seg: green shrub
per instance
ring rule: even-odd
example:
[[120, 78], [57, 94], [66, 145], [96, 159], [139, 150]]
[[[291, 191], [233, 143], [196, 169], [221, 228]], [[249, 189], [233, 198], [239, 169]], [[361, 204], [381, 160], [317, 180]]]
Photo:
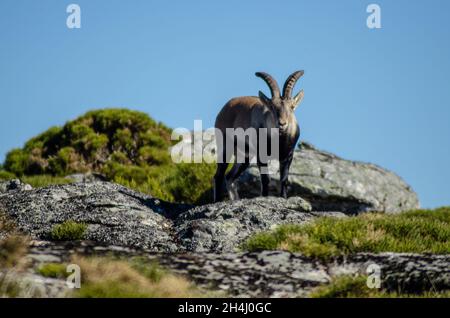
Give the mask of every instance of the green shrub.
[[25, 144], [24, 149], [25, 151], [30, 152], [34, 149], [45, 148], [43, 155], [50, 153], [54, 153], [56, 149], [51, 146], [56, 146], [62, 143], [62, 127], [51, 127], [46, 131], [31, 139]]
[[4, 168], [8, 171], [18, 176], [20, 176], [26, 173], [29, 168], [29, 154], [25, 151], [21, 149], [13, 149], [7, 154], [4, 165]]
[[176, 165], [173, 174], [169, 175], [165, 182], [169, 192], [172, 194], [176, 202], [194, 203], [198, 204], [210, 202], [212, 198], [210, 191], [215, 170], [215, 164], [199, 163], [180, 163]]
[[42, 173], [61, 176], [76, 172], [85, 172], [91, 170], [99, 171], [110, 159], [111, 154], [117, 151], [124, 152], [131, 162], [137, 166], [139, 150], [143, 147], [150, 147], [153, 157], [161, 159], [160, 151], [166, 153], [171, 144], [170, 137], [170, 129], [156, 122], [145, 114], [140, 112], [123, 109], [103, 109], [89, 112], [82, 116], [67, 123], [62, 127], [53, 127], [41, 134], [29, 140], [22, 149], [14, 149], [8, 153], [4, 166], [5, 170], [12, 172], [19, 176], [26, 174], [38, 174]]
[[73, 147], [63, 147], [53, 156], [48, 159], [48, 168], [52, 173], [54, 175], [64, 175], [77, 172], [82, 172], [87, 168], [83, 168], [84, 164], [83, 160]]
[[175, 202], [194, 203], [198, 204], [203, 203], [210, 202], [212, 198], [211, 190], [212, 180], [215, 170], [215, 165], [203, 163], [202, 164], [186, 163], [162, 165], [157, 167], [149, 166], [134, 166], [111, 163], [104, 168], [103, 173], [111, 180], [122, 185], [167, 201]]
[[14, 179], [16, 176], [12, 173], [4, 170], [0, 170], [0, 181], [9, 180]]
[[143, 165], [149, 164], [156, 165], [161, 165], [170, 163], [171, 157], [170, 159], [170, 155], [168, 151], [162, 151], [157, 148], [152, 147], [148, 146], [144, 146], [139, 149], [139, 163]]
[[57, 263], [45, 263], [47, 264], [43, 264], [38, 268], [37, 272], [41, 275], [45, 277], [54, 278], [66, 278], [70, 273], [67, 272], [66, 268], [67, 268], [65, 264]]
[[81, 240], [85, 238], [85, 234], [88, 226], [84, 223], [80, 223], [73, 221], [69, 220], [57, 225], [53, 226], [50, 237], [54, 240], [63, 241]]
[[211, 192], [212, 178], [215, 168], [214, 164], [176, 164], [172, 162], [169, 151], [170, 147], [176, 142], [171, 140], [171, 130], [161, 123], [155, 121], [144, 113], [123, 109], [102, 109], [88, 112], [76, 119], [68, 122], [62, 127], [53, 127], [28, 141], [22, 149], [14, 149], [7, 154], [2, 175], [8, 178], [15, 174], [34, 186], [42, 186], [69, 182], [61, 178], [69, 174], [78, 173], [94, 172], [102, 174], [109, 180], [165, 200], [192, 203], [203, 203], [210, 202], [212, 198]]
[[[162, 149], [167, 146], [167, 140], [164, 136], [160, 136], [150, 132], [150, 131], [139, 132], [139, 136], [141, 140], [143, 145], [147, 145], [158, 149]], [[163, 129], [168, 131], [168, 127]]]
[[324, 258], [360, 252], [401, 252], [450, 254], [450, 207], [433, 210], [417, 210], [393, 215], [376, 213], [367, 213], [359, 216], [339, 219], [327, 217], [320, 218], [309, 224], [301, 225], [282, 225], [273, 231], [260, 233], [253, 236], [244, 243], [243, 247], [248, 250], [282, 249], [294, 252], [299, 252], [309, 256]]

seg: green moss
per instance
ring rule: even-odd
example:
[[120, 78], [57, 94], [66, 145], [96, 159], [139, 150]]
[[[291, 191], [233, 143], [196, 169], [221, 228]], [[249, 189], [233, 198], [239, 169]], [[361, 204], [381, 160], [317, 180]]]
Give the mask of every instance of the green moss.
[[54, 278], [66, 278], [69, 274], [66, 269], [66, 265], [65, 264], [57, 263], [47, 263], [40, 266], [37, 271], [39, 274], [45, 277]]
[[417, 210], [394, 215], [375, 213], [368, 213], [359, 216], [339, 219], [326, 217], [320, 218], [310, 224], [302, 225], [283, 225], [273, 231], [256, 234], [247, 240], [243, 247], [248, 250], [282, 249], [302, 253], [306, 255], [326, 259], [334, 256], [362, 252], [402, 252], [446, 254], [450, 253], [450, 207], [433, 210]]
[[64, 223], [58, 224], [53, 227], [50, 235], [53, 240], [64, 241], [81, 240], [85, 238], [85, 233], [87, 229], [87, 225], [83, 223], [80, 223], [72, 221], [65, 221]]

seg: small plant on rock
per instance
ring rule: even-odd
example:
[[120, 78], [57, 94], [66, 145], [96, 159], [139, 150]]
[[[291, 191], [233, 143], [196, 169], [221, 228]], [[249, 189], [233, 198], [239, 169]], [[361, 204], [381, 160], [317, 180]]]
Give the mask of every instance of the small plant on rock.
[[50, 235], [53, 240], [62, 241], [66, 241], [81, 240], [85, 238], [85, 233], [87, 229], [87, 225], [84, 223], [80, 223], [70, 220], [62, 223], [58, 224], [53, 227]]

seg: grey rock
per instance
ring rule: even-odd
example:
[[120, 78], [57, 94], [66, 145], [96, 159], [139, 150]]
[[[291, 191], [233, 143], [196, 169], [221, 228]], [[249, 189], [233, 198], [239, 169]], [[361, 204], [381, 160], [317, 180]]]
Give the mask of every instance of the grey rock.
[[[395, 253], [383, 253], [379, 254], [359, 253], [346, 257], [340, 257], [328, 263], [320, 262], [302, 255], [281, 251], [261, 251], [263, 252], [215, 254], [200, 253], [194, 254], [174, 255], [159, 261], [178, 272], [193, 277], [196, 282], [208, 286], [219, 286], [225, 282], [229, 293], [238, 297], [243, 295], [254, 297], [304, 297], [309, 295], [313, 288], [330, 282], [334, 278], [344, 274], [354, 276], [367, 275], [368, 266], [374, 264], [379, 265], [381, 269], [380, 273], [381, 287], [388, 291], [401, 291], [405, 293], [420, 293], [426, 291], [445, 291], [450, 289], [450, 255], [430, 255]], [[215, 277], [209, 274], [215, 272]]]
[[258, 198], [229, 202], [224, 202], [195, 207], [189, 205], [169, 203], [131, 190], [117, 184], [100, 181], [57, 185], [25, 191], [8, 191], [0, 195], [0, 210], [4, 211], [17, 225], [19, 229], [35, 238], [50, 239], [52, 230], [55, 225], [70, 220], [87, 224], [86, 239], [106, 244], [129, 247], [143, 248], [158, 252], [193, 251], [228, 252], [236, 250], [248, 236], [258, 231], [271, 229], [277, 225], [287, 223], [300, 223], [307, 222], [319, 216], [327, 215], [339, 217], [346, 216], [338, 212], [312, 212], [310, 204], [299, 197], [292, 197], [287, 200], [282, 198]]
[[[351, 214], [369, 211], [380, 211], [392, 213], [418, 208], [419, 202], [416, 194], [399, 176], [387, 170], [373, 164], [359, 162], [342, 159], [335, 155], [315, 148], [311, 144], [303, 142], [295, 152], [289, 175], [289, 196], [300, 196], [311, 203], [313, 210], [324, 211], [339, 211]], [[241, 197], [254, 197], [259, 195], [259, 173], [256, 167], [251, 167], [240, 178], [238, 184]], [[271, 175], [270, 191], [274, 194], [279, 194], [279, 177], [278, 173]], [[271, 170], [277, 171], [276, 167]]]
[[176, 212], [184, 206], [172, 204], [138, 193], [116, 184], [105, 182], [91, 182], [89, 183], [77, 183], [51, 186], [18, 193], [14, 191], [9, 191], [0, 195], [0, 208], [10, 216], [21, 230], [38, 238], [49, 238], [54, 225], [69, 220], [86, 223], [88, 226], [86, 238], [94, 241], [117, 245], [141, 247], [161, 251], [173, 251], [177, 249], [171, 237], [172, 221], [166, 217], [165, 210]]
[[[35, 273], [11, 270], [7, 271], [0, 269], [0, 298], [12, 296], [19, 298], [58, 298], [70, 296], [71, 291], [67, 286], [65, 280], [44, 277]], [[17, 294], [8, 295], [7, 290], [15, 290]]]
[[[423, 291], [439, 291], [450, 290], [450, 255], [417, 254], [409, 253], [398, 253], [386, 252], [377, 254], [369, 253], [361, 253], [350, 255], [343, 261], [343, 265], [354, 264], [359, 265], [359, 273], [363, 273], [371, 264], [379, 265], [381, 270], [381, 276], [382, 288], [392, 291], [398, 291], [416, 293]], [[330, 269], [330, 272], [334, 270]]]
[[221, 253], [182, 253], [162, 254], [149, 251], [127, 248], [118, 249], [114, 246], [99, 246], [92, 242], [65, 243], [59, 242], [34, 242], [31, 247], [28, 256], [36, 269], [43, 258], [33, 256], [43, 254], [58, 255], [63, 262], [69, 262], [71, 255], [75, 254], [89, 256], [94, 254], [98, 256], [107, 255], [115, 255], [129, 258], [135, 256], [140, 256], [159, 263], [174, 272], [188, 277], [201, 287], [226, 291], [230, 296], [239, 297], [307, 297], [315, 287], [330, 283], [332, 279], [342, 275], [350, 275], [354, 276], [367, 275], [368, 266], [375, 264], [381, 267], [381, 287], [388, 291], [396, 291], [400, 290], [404, 293], [420, 293], [426, 291], [445, 291], [450, 289], [450, 255], [431, 255], [396, 253], [359, 253], [345, 257], [338, 257], [326, 263], [299, 254], [282, 251], [242, 252]]
[[0, 194], [5, 193], [9, 191], [27, 191], [32, 190], [32, 189], [31, 185], [23, 183], [18, 179], [13, 179], [6, 181], [0, 182]]
[[183, 246], [190, 251], [204, 251], [229, 252], [234, 250], [249, 236], [258, 231], [273, 229], [277, 225], [288, 223], [295, 223], [299, 224], [307, 222], [320, 215], [328, 215], [344, 217], [342, 213], [334, 212], [312, 213], [308, 202], [299, 197], [292, 197], [287, 200], [279, 197], [259, 197], [259, 198], [217, 203], [196, 207], [181, 214], [176, 220], [176, 236]]

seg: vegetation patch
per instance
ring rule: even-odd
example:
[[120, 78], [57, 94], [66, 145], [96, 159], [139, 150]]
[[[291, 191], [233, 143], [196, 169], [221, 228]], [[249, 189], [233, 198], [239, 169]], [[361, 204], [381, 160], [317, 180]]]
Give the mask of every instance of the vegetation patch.
[[3, 181], [13, 179], [15, 178], [15, 175], [12, 173], [2, 169], [0, 169], [0, 181]]
[[14, 221], [13, 223], [4, 212], [0, 211], [0, 238], [4, 235], [14, 233], [12, 232], [16, 232], [16, 227], [14, 223]]
[[368, 213], [354, 217], [340, 218], [322, 217], [309, 224], [301, 225], [283, 225], [272, 231], [259, 233], [248, 239], [243, 245], [244, 249], [252, 251], [281, 249], [293, 252], [299, 252], [309, 256], [325, 259], [336, 256], [360, 252], [401, 252], [424, 253], [446, 254], [450, 253], [450, 207], [445, 207], [434, 210], [417, 210], [396, 214]]
[[53, 227], [50, 235], [53, 240], [60, 241], [70, 241], [81, 240], [85, 238], [85, 234], [88, 226], [84, 223], [80, 223], [70, 220], [62, 223], [58, 224]]
[[134, 259], [131, 261], [117, 259], [93, 257], [92, 258], [78, 257], [72, 261], [80, 266], [83, 279], [80, 290], [77, 291], [75, 296], [86, 298], [159, 298], [180, 297], [185, 298], [206, 296], [206, 294], [202, 292], [191, 283], [184, 278], [172, 274], [162, 270], [156, 263], [150, 263], [142, 259]]
[[28, 249], [28, 241], [26, 237], [16, 234], [8, 235], [5, 239], [0, 240], [0, 268], [19, 267], [20, 263], [23, 261], [23, 257], [26, 253]]
[[450, 298], [450, 291], [440, 292], [429, 291], [419, 294], [411, 294], [399, 292], [388, 292], [382, 289], [370, 288], [367, 285], [367, 276], [362, 275], [358, 276], [341, 275], [336, 277], [328, 284], [317, 287], [310, 293], [309, 297], [316, 298], [419, 298], [423, 297], [428, 298]]
[[150, 261], [144, 257], [134, 257], [129, 261], [130, 265], [133, 269], [137, 271], [148, 279], [153, 282], [159, 282], [164, 276], [168, 274], [168, 273], [165, 269], [161, 267], [157, 261]]
[[51, 185], [63, 184], [67, 184], [73, 182], [69, 179], [64, 177], [53, 176], [49, 175], [35, 175], [31, 176], [22, 176], [21, 181], [27, 184], [30, 184], [33, 188], [37, 188], [44, 187]]
[[45, 263], [40, 266], [37, 271], [39, 274], [45, 277], [54, 278], [65, 278], [71, 273], [67, 273], [66, 266], [65, 264], [59, 263]]
[[11, 150], [7, 155], [4, 165], [0, 170], [0, 179], [9, 179], [17, 177], [35, 187], [71, 182], [63, 177], [70, 174], [93, 172], [102, 174], [109, 180], [167, 201], [191, 203], [207, 203], [212, 198], [210, 189], [215, 168], [215, 164], [190, 164], [186, 163], [176, 164], [172, 162], [169, 149], [178, 141], [171, 141], [171, 129], [154, 120], [144, 113], [125, 109], [104, 109], [91, 111], [61, 127], [53, 127], [26, 142], [23, 148]]
[[21, 267], [23, 261], [23, 257], [26, 253], [28, 249], [28, 238], [18, 232], [16, 228], [14, 223], [8, 219], [8, 217], [4, 213], [0, 212], [0, 268]]

